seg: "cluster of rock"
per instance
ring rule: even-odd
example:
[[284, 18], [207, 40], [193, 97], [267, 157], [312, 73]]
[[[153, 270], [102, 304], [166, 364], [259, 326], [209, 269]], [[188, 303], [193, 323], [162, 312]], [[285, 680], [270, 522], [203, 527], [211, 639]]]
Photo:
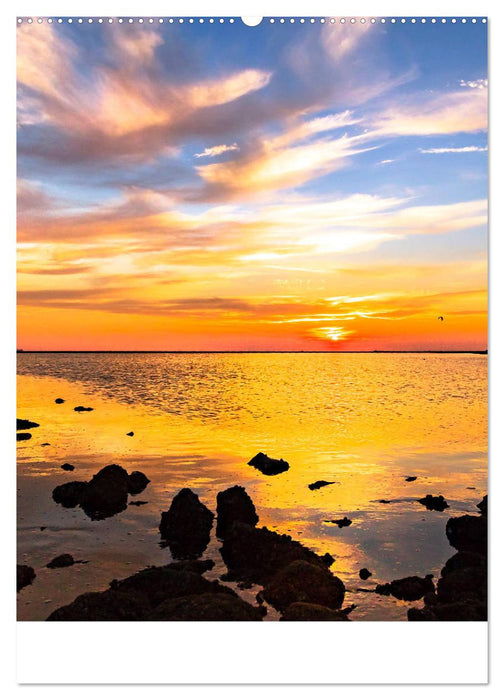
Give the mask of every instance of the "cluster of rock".
[[269, 458], [265, 453], [259, 452], [248, 463], [248, 465], [253, 466], [265, 475], [270, 476], [277, 475], [288, 470], [290, 466], [288, 462], [282, 459]]
[[78, 506], [93, 520], [100, 520], [116, 514], [126, 509], [129, 494], [135, 495], [143, 491], [150, 481], [142, 472], [134, 471], [130, 473], [118, 465], [113, 464], [105, 467], [92, 477], [91, 481], [73, 481], [57, 486], [51, 494], [55, 502], [60, 504], [64, 507], [71, 508]]
[[435, 590], [425, 597], [423, 609], [411, 608], [408, 612], [408, 621], [487, 621], [487, 495], [478, 506], [481, 514], [477, 516], [466, 515], [449, 519], [446, 526], [446, 532], [449, 542], [458, 551], [446, 563], [442, 570]]
[[216, 581], [209, 581], [202, 574], [213, 566], [212, 561], [185, 561], [158, 567], [150, 567], [120, 581], [112, 581], [108, 590], [80, 595], [70, 604], [57, 609], [48, 617], [49, 621], [256, 621], [261, 621], [266, 611], [263, 606], [253, 606], [242, 599], [232, 590]]
[[28, 432], [19, 432], [22, 431], [26, 431], [35, 428], [40, 427], [40, 424], [29, 420], [17, 418], [16, 423], [16, 441], [22, 441], [31, 439], [32, 435]]
[[258, 605], [254, 606], [242, 599], [230, 588], [217, 581], [210, 581], [202, 574], [213, 566], [213, 562], [196, 560], [202, 554], [208, 543], [215, 516], [189, 487], [182, 489], [173, 499], [169, 510], [162, 514], [159, 528], [162, 538], [178, 561], [162, 567], [151, 567], [121, 581], [113, 581], [107, 591], [81, 595], [72, 603], [53, 612], [48, 620], [258, 620], [262, 620], [267, 611], [262, 602], [267, 601], [282, 614], [282, 620], [348, 620], [347, 611], [341, 611], [346, 586], [328, 570], [334, 559], [328, 554], [321, 557], [286, 535], [280, 535], [264, 527], [257, 528], [258, 517], [253, 503], [243, 487], [235, 486], [217, 494], [217, 533], [222, 542], [221, 555], [229, 571], [220, 580], [236, 581], [244, 587], [256, 583], [264, 587], [257, 597]]

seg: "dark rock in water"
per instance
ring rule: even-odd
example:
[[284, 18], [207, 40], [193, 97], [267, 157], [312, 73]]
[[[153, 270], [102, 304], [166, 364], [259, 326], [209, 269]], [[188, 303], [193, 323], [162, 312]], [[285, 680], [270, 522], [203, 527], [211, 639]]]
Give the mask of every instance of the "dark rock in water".
[[429, 494], [423, 498], [418, 500], [418, 502], [425, 505], [427, 510], [435, 510], [441, 512], [450, 507], [442, 495], [437, 496], [433, 496]]
[[280, 611], [284, 611], [293, 603], [301, 602], [317, 604], [333, 609], [341, 607], [345, 593], [345, 587], [341, 580], [335, 576], [326, 568], [303, 560], [292, 562], [276, 573], [265, 587], [262, 593], [264, 599]]
[[94, 409], [90, 407], [78, 406], [73, 408], [73, 410], [77, 412], [86, 412], [93, 411]]
[[55, 488], [52, 493], [53, 500], [58, 503], [67, 508], [71, 508], [75, 507], [79, 504], [81, 496], [88, 482], [80, 481], [72, 481], [74, 482], [69, 482], [56, 487]]
[[302, 560], [324, 568], [328, 567], [335, 560], [328, 554], [321, 557], [287, 535], [280, 535], [264, 527], [259, 529], [246, 524], [237, 522], [232, 528], [230, 534], [226, 537], [220, 550], [224, 561], [228, 568], [228, 580], [248, 581], [263, 584], [267, 584], [278, 571], [292, 562]]
[[210, 581], [202, 577], [202, 573], [213, 567], [213, 561], [208, 561], [179, 562], [160, 567], [150, 567], [120, 581], [112, 581], [108, 590], [100, 593], [91, 593], [79, 596], [72, 603], [53, 612], [47, 619], [53, 621], [98, 621], [193, 620], [259, 620], [264, 611], [260, 608], [254, 608], [240, 599], [235, 592], [215, 581]]
[[127, 480], [127, 485], [129, 494], [136, 495], [144, 490], [150, 481], [145, 474], [139, 471], [133, 471], [128, 475]]
[[472, 567], [448, 571], [439, 579], [437, 587], [437, 598], [440, 603], [452, 603], [471, 600], [478, 601], [486, 601], [487, 597], [487, 573], [486, 566], [482, 567]]
[[408, 610], [407, 616], [409, 621], [442, 621], [447, 622], [470, 621], [487, 621], [487, 606], [483, 603], [473, 602], [469, 603], [465, 602], [457, 603], [442, 604], [431, 607], [426, 607], [422, 609], [412, 608]]
[[431, 593], [435, 593], [435, 588], [432, 579], [432, 575], [428, 575], [423, 578], [416, 576], [407, 577], [402, 579], [392, 581], [391, 583], [381, 584], [376, 586], [375, 592], [381, 595], [391, 595], [396, 598], [402, 600], [411, 601], [418, 600]]
[[261, 621], [265, 612], [264, 608], [254, 607], [234, 594], [229, 588], [228, 592], [210, 593], [195, 595], [189, 595], [166, 600], [156, 607], [148, 619], [151, 621]]
[[21, 433], [17, 433], [16, 436], [16, 440], [18, 441], [22, 441], [31, 439], [32, 436], [31, 433], [23, 432]]
[[450, 545], [460, 551], [471, 551], [486, 555], [487, 549], [487, 518], [480, 516], [475, 516], [466, 515], [449, 519], [446, 525], [446, 532]]
[[270, 476], [279, 474], [288, 470], [290, 466], [288, 462], [282, 459], [274, 459], [261, 452], [260, 452], [248, 462], [248, 465], [253, 466], [264, 474]]
[[175, 559], [188, 559], [201, 557], [209, 542], [214, 515], [205, 505], [201, 503], [197, 495], [190, 488], [183, 488], [173, 499], [168, 511], [162, 513], [159, 529], [162, 539], [166, 541]]
[[17, 593], [26, 586], [31, 584], [36, 577], [35, 571], [32, 567], [25, 565], [17, 565]]
[[482, 515], [486, 517], [487, 515], [488, 510], [487, 501], [487, 495], [485, 495], [480, 503], [477, 504], [477, 507], [480, 511]]
[[392, 502], [389, 500], [381, 499], [377, 502], [385, 504], [389, 504]]
[[332, 523], [333, 524], [337, 524], [339, 528], [348, 527], [353, 522], [345, 516], [343, 519], [325, 520], [324, 522]]
[[74, 466], [68, 463], [64, 463], [66, 464], [61, 465], [61, 469], [65, 471], [72, 471], [76, 468]]
[[101, 520], [116, 514], [126, 509], [128, 493], [128, 475], [125, 469], [113, 463], [103, 468], [87, 482], [81, 494], [79, 504], [87, 515], [93, 520]]
[[41, 446], [46, 447], [44, 446], [48, 446], [51, 444], [47, 442], [44, 443], [41, 443]]
[[366, 580], [372, 576], [372, 572], [371, 572], [366, 568], [362, 568], [359, 572], [359, 576], [361, 580]]
[[412, 482], [418, 479], [417, 478], [416, 476], [407, 476], [405, 479], [406, 482]]
[[235, 522], [240, 522], [255, 526], [259, 520], [253, 503], [251, 499], [244, 488], [240, 486], [234, 486], [217, 494], [217, 524], [216, 533], [218, 538], [224, 538]]
[[47, 526], [40, 526], [40, 531], [44, 531], [45, 530]]
[[128, 436], [134, 436], [134, 432], [133, 431], [131, 431], [125, 434]]
[[315, 604], [300, 602], [292, 604], [286, 608], [279, 621], [349, 621], [347, 615], [343, 612], [319, 605]]
[[26, 430], [38, 427], [40, 427], [38, 423], [23, 419], [17, 419], [16, 431], [17, 430]]
[[131, 506], [140, 506], [144, 505], [148, 503], [147, 501], [138, 500], [136, 501], [130, 501], [128, 505]]
[[58, 404], [63, 404], [65, 402], [64, 399], [60, 398], [56, 398], [58, 399], [55, 399], [55, 403]]
[[68, 554], [63, 554], [56, 557], [52, 560], [45, 566], [48, 568], [61, 568], [65, 567], [72, 566], [75, 562], [72, 555]]
[[46, 620], [50, 621], [138, 621], [145, 620], [150, 608], [146, 599], [138, 594], [129, 594], [108, 590], [103, 592], [86, 593], [77, 597], [73, 602], [54, 611]]
[[466, 569], [479, 568], [486, 568], [487, 564], [487, 560], [485, 556], [476, 552], [466, 551], [456, 552], [450, 559], [448, 559], [441, 571], [441, 578], [452, 572]]
[[317, 490], [325, 486], [330, 485], [336, 483], [323, 480], [319, 480], [315, 482], [308, 485], [309, 490]]

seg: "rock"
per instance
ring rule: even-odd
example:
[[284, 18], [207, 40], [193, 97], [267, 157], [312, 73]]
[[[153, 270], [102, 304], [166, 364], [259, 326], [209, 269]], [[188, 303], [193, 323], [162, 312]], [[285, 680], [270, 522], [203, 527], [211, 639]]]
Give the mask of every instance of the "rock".
[[17, 433], [16, 436], [16, 440], [18, 441], [22, 441], [31, 439], [32, 436], [31, 433], [23, 432], [21, 433]]
[[94, 409], [90, 407], [78, 406], [73, 408], [73, 410], [77, 412], [86, 412], [93, 411]]
[[334, 609], [341, 607], [345, 593], [345, 587], [341, 580], [335, 576], [325, 567], [302, 560], [298, 560], [290, 563], [275, 574], [264, 588], [262, 594], [263, 598], [281, 612], [287, 609], [291, 604], [300, 602], [311, 603]]
[[79, 596], [71, 603], [56, 610], [48, 616], [47, 621], [143, 621], [152, 610], [144, 597], [137, 594], [129, 594], [108, 590], [103, 592], [87, 593]]
[[61, 465], [61, 469], [65, 471], [72, 471], [76, 468], [74, 466], [68, 463], [64, 463], [66, 464]]
[[482, 602], [487, 600], [487, 572], [486, 567], [474, 567], [462, 569], [457, 569], [447, 572], [439, 579], [437, 587], [437, 600], [441, 603], [457, 603], [465, 601], [471, 601]]
[[131, 431], [125, 434], [128, 436], [134, 436], [134, 432], [133, 431]]
[[367, 569], [368, 568], [361, 568], [359, 572], [359, 576], [361, 580], [366, 580], [372, 576], [372, 572]]
[[288, 462], [282, 459], [274, 459], [261, 452], [260, 452], [248, 462], [248, 465], [253, 466], [264, 474], [269, 476], [273, 475], [277, 475], [288, 470], [290, 466]]
[[402, 579], [392, 581], [391, 583], [381, 584], [376, 586], [375, 592], [381, 595], [391, 595], [396, 598], [401, 600], [412, 601], [417, 600], [435, 591], [434, 585], [432, 581], [432, 575], [428, 575], [423, 578], [416, 576], [407, 577]]
[[127, 480], [127, 486], [129, 494], [136, 495], [144, 490], [150, 482], [150, 481], [145, 474], [139, 471], [133, 471], [128, 475]]
[[436, 497], [429, 494], [423, 498], [418, 500], [418, 502], [424, 505], [427, 510], [435, 510], [441, 512], [450, 507], [442, 495]]
[[447, 521], [446, 528], [446, 532], [450, 545], [460, 551], [471, 551], [486, 555], [487, 551], [487, 518], [480, 516], [476, 516], [464, 515], [464, 516], [451, 518]]
[[50, 443], [46, 442], [45, 443], [41, 443], [42, 448], [43, 447], [48, 446], [50, 446]]
[[126, 509], [128, 493], [128, 475], [125, 469], [116, 464], [112, 464], [105, 467], [92, 477], [91, 481], [87, 482], [81, 493], [79, 504], [87, 515], [93, 520], [101, 520], [116, 514]]
[[337, 482], [332, 482], [321, 480], [319, 480], [315, 482], [308, 485], [309, 490], [317, 490], [325, 486], [330, 485], [335, 483]]
[[392, 502], [389, 500], [381, 499], [377, 502], [384, 504], [389, 504]]
[[16, 431], [17, 430], [26, 430], [38, 427], [40, 427], [38, 423], [23, 419], [17, 419]]
[[31, 584], [36, 577], [35, 571], [32, 567], [25, 565], [17, 565], [17, 593], [26, 586]]
[[232, 526], [235, 522], [240, 522], [255, 526], [259, 520], [253, 502], [243, 487], [236, 485], [226, 490], [218, 493], [217, 498], [217, 526], [216, 533], [218, 538], [224, 538], [229, 533]]
[[487, 621], [487, 605], [480, 603], [451, 603], [449, 604], [444, 604], [433, 607], [426, 607], [422, 609], [412, 608], [408, 610], [407, 616], [409, 621], [443, 621], [447, 622], [452, 621], [456, 622], [461, 621]]
[[79, 504], [81, 496], [88, 482], [80, 481], [74, 481], [55, 487], [52, 493], [53, 500], [58, 503], [67, 508], [71, 508], [75, 507]]
[[200, 502], [198, 497], [190, 488], [183, 488], [173, 499], [168, 511], [162, 513], [159, 529], [163, 540], [167, 542], [174, 558], [181, 559], [200, 557], [208, 545], [214, 514], [204, 505]]
[[58, 399], [55, 399], [55, 403], [58, 404], [63, 404], [65, 402], [64, 399], [60, 398], [56, 398]]
[[452, 572], [458, 570], [477, 568], [486, 568], [487, 564], [487, 560], [485, 556], [476, 552], [462, 551], [453, 555], [445, 564], [441, 572], [441, 578]]
[[288, 535], [280, 535], [265, 528], [255, 528], [244, 523], [236, 522], [226, 537], [220, 550], [224, 561], [228, 568], [228, 580], [246, 581], [267, 584], [278, 571], [292, 562], [299, 560], [303, 560], [326, 569], [334, 560], [329, 554], [319, 556], [300, 543], [291, 539]]
[[46, 566], [48, 568], [61, 568], [65, 567], [72, 566], [75, 562], [72, 555], [68, 554], [63, 554], [56, 557], [49, 562]]
[[405, 479], [406, 482], [412, 482], [418, 479], [417, 478], [416, 476], [407, 476]]
[[211, 593], [185, 596], [166, 600], [154, 609], [153, 613], [149, 616], [149, 620], [156, 621], [261, 621], [265, 612], [264, 608], [254, 607], [234, 594], [228, 588], [229, 592]]
[[480, 503], [477, 504], [477, 507], [480, 511], [483, 516], [487, 517], [487, 495], [485, 495]]
[[348, 527], [353, 522], [345, 516], [343, 519], [325, 520], [324, 522], [332, 523], [333, 524], [337, 524], [339, 528]]
[[131, 506], [140, 506], [144, 505], [148, 503], [147, 501], [138, 500], [136, 501], [130, 501], [128, 505]]
[[347, 615], [341, 611], [335, 610], [319, 605], [309, 603], [299, 602], [289, 605], [281, 616], [280, 621], [349, 621]]

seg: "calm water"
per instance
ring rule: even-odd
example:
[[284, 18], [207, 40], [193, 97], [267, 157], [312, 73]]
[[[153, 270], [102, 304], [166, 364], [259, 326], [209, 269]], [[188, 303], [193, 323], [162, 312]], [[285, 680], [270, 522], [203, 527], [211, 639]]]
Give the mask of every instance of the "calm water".
[[[344, 604], [357, 603], [352, 619], [405, 620], [408, 605], [361, 589], [373, 589], [377, 583], [412, 574], [437, 574], [453, 551], [443, 534], [447, 518], [473, 511], [486, 490], [487, 358], [479, 355], [267, 354], [29, 354], [18, 354], [18, 417], [40, 422], [30, 441], [18, 444], [18, 562], [33, 565], [38, 578], [19, 594], [18, 619], [45, 619], [50, 612], [85, 591], [105, 589], [111, 579], [126, 576], [146, 565], [170, 562], [170, 550], [159, 548], [159, 517], [179, 489], [189, 485], [214, 512], [217, 492], [236, 483], [245, 486], [253, 499], [262, 525], [291, 535], [319, 553], [330, 552], [336, 559], [332, 569], [348, 587]], [[140, 498], [149, 502], [103, 521], [91, 522], [80, 509], [63, 509], [51, 500], [53, 486], [74, 479], [86, 479], [103, 466], [113, 462], [144, 471], [152, 481]], [[246, 464], [258, 450], [290, 461], [290, 471], [267, 478]], [[416, 501], [428, 493], [443, 494], [451, 506], [445, 513], [429, 512]], [[66, 551], [89, 562], [60, 570], [43, 569], [51, 558]], [[205, 554], [217, 562], [209, 577], [219, 577], [225, 570], [218, 551], [219, 543], [213, 538]], [[322, 521], [348, 516], [352, 526], [340, 529]], [[337, 482], [318, 491], [309, 491], [308, 484], [319, 479]], [[364, 584], [357, 571], [365, 566], [375, 574]], [[79, 414], [72, 409], [79, 404], [93, 406], [94, 412]], [[66, 461], [77, 467], [71, 475], [58, 468]], [[67, 400], [60, 406], [53, 402], [58, 396]], [[252, 598], [257, 588], [240, 594]], [[405, 482], [407, 475], [418, 476], [415, 482]]]

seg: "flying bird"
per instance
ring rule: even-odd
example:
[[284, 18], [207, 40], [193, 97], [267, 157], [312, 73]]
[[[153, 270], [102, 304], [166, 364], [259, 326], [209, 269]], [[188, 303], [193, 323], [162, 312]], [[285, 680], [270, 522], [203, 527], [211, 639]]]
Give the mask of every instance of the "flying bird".
[[444, 321], [444, 317], [443, 316], [440, 316], [439, 315], [438, 320], [443, 321]]

